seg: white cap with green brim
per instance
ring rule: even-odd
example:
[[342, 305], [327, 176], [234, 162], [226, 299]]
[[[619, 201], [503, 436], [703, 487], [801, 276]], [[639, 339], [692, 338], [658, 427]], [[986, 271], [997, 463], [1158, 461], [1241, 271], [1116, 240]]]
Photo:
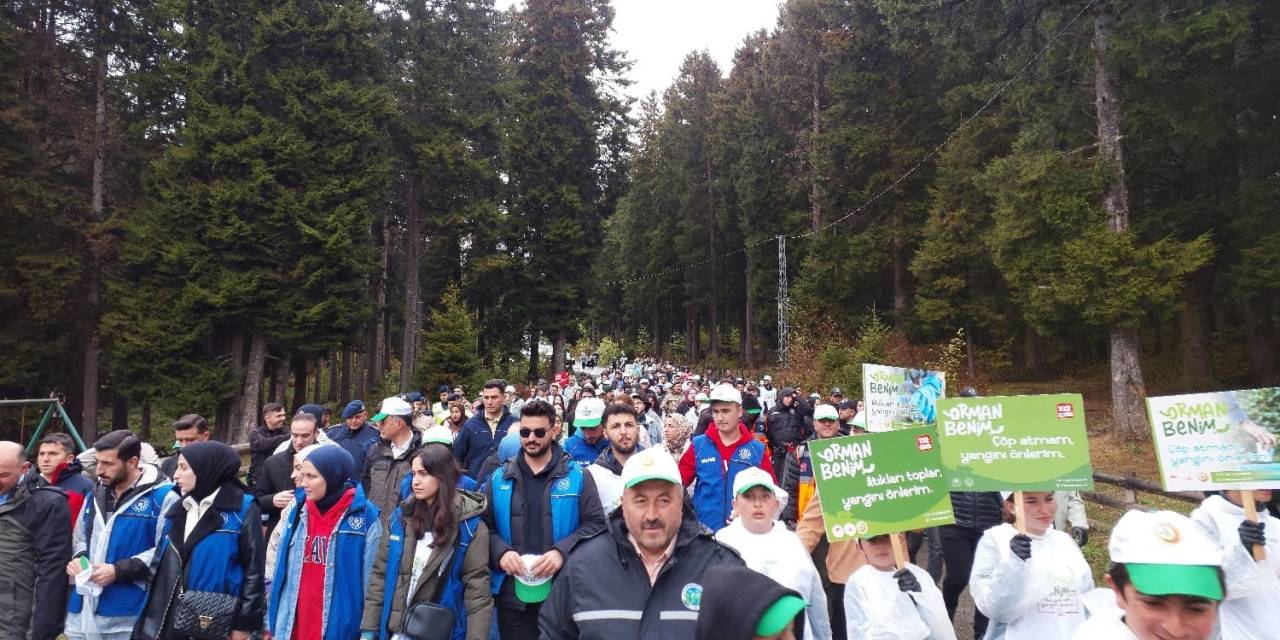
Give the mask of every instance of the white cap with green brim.
[[774, 484], [772, 476], [766, 471], [757, 467], [749, 467], [736, 474], [733, 483], [733, 495], [736, 497], [757, 486], [763, 487], [768, 489], [776, 495], [782, 493], [783, 490]]
[[1133, 510], [1124, 514], [1112, 529], [1109, 542], [1110, 558], [1112, 562], [1125, 565], [1132, 584], [1137, 591], [1149, 596], [1182, 595], [1221, 601], [1225, 596], [1219, 572], [1222, 561], [1222, 551], [1207, 537], [1199, 526], [1187, 517], [1172, 511], [1146, 512]]
[[602, 415], [605, 409], [605, 404], [603, 400], [595, 397], [588, 397], [581, 400], [575, 409], [574, 415], [573, 426], [580, 428], [592, 428], [600, 426]]
[[815, 407], [813, 418], [815, 420], [839, 420], [839, 415], [837, 409], [833, 406], [829, 404], [820, 404]]
[[382, 401], [379, 412], [370, 419], [371, 422], [377, 423], [382, 421], [389, 416], [398, 416], [405, 417], [413, 414], [413, 407], [405, 400], [397, 396], [393, 396], [387, 398]]
[[552, 586], [552, 576], [536, 577], [532, 575], [531, 567], [541, 556], [537, 554], [525, 554], [520, 557], [526, 569], [523, 575], [515, 576], [515, 596], [519, 601], [529, 604], [535, 604], [545, 601], [548, 596]]
[[625, 488], [631, 488], [638, 484], [651, 480], [660, 480], [679, 485], [682, 481], [679, 469], [674, 457], [662, 447], [654, 447], [637, 452], [629, 457], [623, 468], [621, 478]]
[[448, 427], [441, 425], [436, 425], [428, 428], [423, 431], [422, 441], [424, 444], [437, 443], [452, 446], [453, 442], [453, 433]]

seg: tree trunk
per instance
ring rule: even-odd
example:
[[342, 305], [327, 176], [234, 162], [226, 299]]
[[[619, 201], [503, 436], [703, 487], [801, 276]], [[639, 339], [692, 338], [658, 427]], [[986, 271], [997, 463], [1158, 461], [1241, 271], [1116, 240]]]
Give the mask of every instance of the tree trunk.
[[967, 373], [970, 383], [974, 382], [976, 378], [976, 367], [972, 334], [969, 327], [964, 328], [966, 356], [966, 363]]
[[329, 402], [337, 402], [340, 397], [338, 393], [339, 373], [339, 355], [336, 353], [332, 353], [325, 359], [328, 369], [328, 382], [325, 396], [325, 400]]
[[822, 224], [821, 213], [821, 187], [818, 164], [818, 144], [820, 136], [820, 115], [822, 75], [820, 44], [813, 57], [813, 69], [811, 81], [811, 137], [809, 153], [810, 185], [811, 228], [814, 232], [818, 231]]
[[113, 397], [111, 422], [112, 430], [129, 430], [128, 420], [129, 416], [129, 403], [127, 398], [121, 395], [117, 395]]
[[302, 354], [295, 354], [292, 359], [291, 367], [293, 372], [294, 380], [294, 385], [292, 395], [293, 412], [296, 412], [298, 408], [307, 403], [307, 360]]
[[340, 391], [337, 400], [342, 403], [348, 402], [352, 398], [351, 391], [352, 357], [351, 349], [348, 345], [341, 348], [341, 375], [339, 385]]
[[1207, 271], [1188, 279], [1183, 291], [1184, 307], [1179, 313], [1179, 333], [1183, 370], [1184, 383], [1189, 389], [1208, 388], [1213, 377], [1212, 356], [1208, 335], [1206, 312], [1204, 302], [1210, 300], [1212, 294], [1211, 277]]
[[376, 389], [381, 383], [384, 364], [381, 359], [387, 342], [385, 331], [386, 305], [386, 284], [389, 270], [391, 245], [390, 224], [385, 215], [380, 219], [382, 243], [382, 259], [380, 273], [375, 282], [375, 311], [372, 336], [366, 356], [368, 366], [365, 379], [368, 390]]
[[1044, 350], [1043, 340], [1031, 324], [1026, 324], [1024, 331], [1024, 376], [1035, 379], [1046, 375], [1048, 367], [1047, 357]]
[[908, 302], [907, 279], [908, 258], [906, 247], [903, 214], [896, 210], [893, 216], [891, 250], [893, 292], [894, 328], [902, 332], [907, 329], [907, 319]]
[[745, 284], [745, 297], [743, 323], [742, 361], [747, 368], [753, 367], [754, 346], [753, 335], [754, 330], [753, 315], [753, 299], [750, 278], [751, 270], [749, 266], [746, 270], [747, 276], [744, 280]]
[[404, 392], [410, 389], [415, 368], [418, 330], [420, 330], [422, 321], [421, 316], [419, 282], [421, 237], [419, 220], [418, 179], [417, 175], [410, 175], [407, 180], [406, 188], [405, 271], [404, 312], [404, 328], [402, 337], [401, 356], [400, 391]]
[[260, 331], [255, 330], [250, 335], [248, 356], [244, 371], [244, 380], [241, 395], [241, 413], [233, 422], [226, 441], [231, 444], [235, 444], [247, 442], [250, 431], [258, 422], [260, 414], [260, 402], [262, 394], [262, 386], [266, 357], [266, 336]]
[[[718, 356], [720, 347], [718, 303], [719, 293], [719, 276], [720, 270], [716, 261], [707, 265], [711, 275], [711, 289], [707, 293], [710, 303], [710, 324], [709, 328], [710, 354], [713, 358]], [[712, 256], [718, 255], [717, 228], [717, 222], [715, 213], [711, 163], [709, 155], [705, 159], [705, 177], [708, 202], [707, 204], [709, 221], [711, 253]]]
[[539, 378], [539, 359], [538, 348], [540, 333], [537, 329], [531, 328], [529, 332], [529, 341], [528, 345], [529, 353], [529, 359], [527, 375], [528, 381], [533, 382]]
[[1276, 350], [1274, 326], [1271, 317], [1271, 303], [1263, 299], [1250, 299], [1242, 302], [1241, 307], [1249, 356], [1250, 376], [1257, 386], [1270, 385], [1276, 375]]
[[138, 437], [145, 442], [151, 440], [152, 416], [152, 407], [149, 399], [145, 399], [142, 406], [140, 427], [138, 433]]
[[219, 438], [226, 442], [236, 442], [230, 439], [236, 429], [243, 412], [242, 405], [248, 403], [247, 399], [243, 397], [245, 374], [245, 336], [244, 332], [237, 330], [231, 333], [229, 343], [229, 363], [235, 383], [235, 387], [228, 399], [228, 412], [227, 421], [223, 426], [227, 428], [219, 432]]
[[98, 226], [105, 218], [105, 157], [107, 142], [106, 85], [107, 79], [107, 64], [106, 37], [109, 26], [108, 0], [99, 0], [93, 3], [97, 26], [93, 57], [95, 99], [91, 188], [91, 223], [86, 226], [88, 251], [85, 304], [82, 310], [87, 336], [83, 365], [82, 410], [79, 427], [83, 438], [90, 441], [96, 440], [99, 403], [99, 366], [100, 344], [98, 326], [101, 303], [102, 244], [105, 240], [98, 237]]
[[[1111, 180], [1104, 197], [1104, 205], [1110, 229], [1117, 234], [1127, 234], [1129, 230], [1129, 205], [1123, 153], [1119, 103], [1108, 62], [1109, 41], [1114, 25], [1108, 2], [1097, 3], [1095, 10], [1093, 48], [1095, 56], [1095, 99], [1099, 160], [1109, 165]], [[1138, 329], [1130, 326], [1112, 325], [1110, 338], [1111, 388], [1114, 424], [1120, 436], [1137, 440], [1148, 435], [1144, 403], [1146, 392], [1140, 361]]]
[[323, 398], [324, 367], [325, 363], [324, 358], [315, 358], [312, 363], [312, 387], [310, 391], [310, 396], [315, 404], [323, 404]]
[[565, 349], [567, 340], [564, 329], [559, 329], [553, 341], [552, 350], [551, 368], [550, 373], [554, 375], [562, 371], [566, 370], [566, 358]]
[[286, 354], [282, 354], [282, 356], [275, 361], [275, 365], [273, 373], [273, 388], [272, 392], [273, 400], [283, 405], [287, 405], [286, 389], [288, 374], [288, 365], [289, 359]]

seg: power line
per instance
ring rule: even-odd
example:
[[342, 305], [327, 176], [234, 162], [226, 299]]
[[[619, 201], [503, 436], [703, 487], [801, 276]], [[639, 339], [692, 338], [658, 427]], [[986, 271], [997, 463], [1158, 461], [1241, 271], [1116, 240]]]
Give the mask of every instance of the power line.
[[[923, 155], [915, 164], [888, 185], [877, 192], [860, 205], [843, 216], [818, 228], [784, 237], [788, 239], [804, 239], [828, 230], [862, 212], [891, 192], [933, 158], [959, 134], [983, 113], [1032, 67], [1060, 38], [1064, 33], [1099, 1], [1092, 0], [1069, 20], [1012, 76], [1001, 85], [983, 104], [956, 127], [940, 142]], [[672, 275], [710, 264], [770, 242], [776, 242], [776, 238], [766, 238], [739, 248], [691, 264], [605, 283], [605, 287], [624, 284]], [[867, 222], [867, 227], [879, 222], [886, 214], [882, 212], [873, 220]]]

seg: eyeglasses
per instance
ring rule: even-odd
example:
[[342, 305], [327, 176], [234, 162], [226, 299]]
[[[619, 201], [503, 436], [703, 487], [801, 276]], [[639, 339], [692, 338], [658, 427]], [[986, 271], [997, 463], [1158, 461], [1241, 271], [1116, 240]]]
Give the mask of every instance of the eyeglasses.
[[521, 438], [528, 438], [532, 436], [540, 439], [545, 437], [548, 431], [544, 428], [529, 429], [525, 428], [519, 429], [519, 434]]

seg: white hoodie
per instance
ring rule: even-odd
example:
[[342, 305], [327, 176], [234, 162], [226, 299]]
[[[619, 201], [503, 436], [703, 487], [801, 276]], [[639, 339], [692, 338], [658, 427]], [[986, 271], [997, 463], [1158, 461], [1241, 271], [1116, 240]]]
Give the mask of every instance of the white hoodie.
[[991, 620], [985, 640], [1069, 640], [1075, 630], [1087, 617], [1081, 595], [1095, 588], [1091, 570], [1073, 539], [1062, 531], [1050, 530], [1041, 538], [1032, 536], [1032, 556], [1025, 561], [1015, 556], [1010, 548], [1010, 541], [1018, 531], [1008, 523], [987, 529], [978, 544], [970, 577], [970, 591], [977, 608]]
[[1226, 580], [1226, 598], [1220, 606], [1219, 621], [1222, 640], [1275, 639], [1280, 631], [1280, 571], [1280, 521], [1270, 516], [1264, 508], [1259, 510], [1259, 522], [1264, 523], [1266, 558], [1261, 561], [1254, 561], [1249, 551], [1240, 543], [1238, 528], [1245, 517], [1243, 509], [1217, 494], [1206, 498], [1190, 516], [1223, 551], [1223, 569]]
[[893, 570], [880, 570], [868, 564], [861, 567], [851, 575], [844, 592], [844, 602], [848, 637], [863, 640], [955, 640], [956, 635], [947, 613], [942, 595], [929, 574], [915, 565], [908, 563], [906, 567], [921, 585], [922, 592], [909, 594], [900, 591]]
[[738, 551], [748, 567], [771, 578], [783, 586], [798, 592], [807, 603], [805, 633], [806, 640], [830, 640], [832, 636], [827, 601], [821, 579], [811, 558], [800, 539], [780, 521], [774, 521], [772, 530], [764, 534], [753, 534], [744, 527], [740, 518], [735, 517], [729, 525], [716, 533], [714, 538]]

